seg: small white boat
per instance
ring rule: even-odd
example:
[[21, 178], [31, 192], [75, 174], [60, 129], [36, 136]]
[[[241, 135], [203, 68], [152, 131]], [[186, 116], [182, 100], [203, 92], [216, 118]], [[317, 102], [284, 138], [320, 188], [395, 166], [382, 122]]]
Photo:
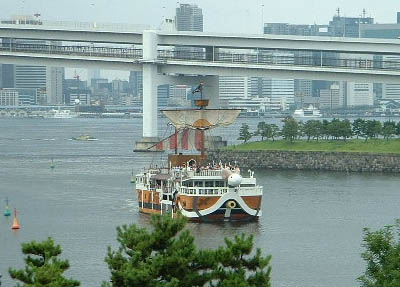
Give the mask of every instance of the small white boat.
[[71, 112], [70, 110], [51, 110], [49, 113], [49, 117], [52, 118], [64, 118], [62, 119], [69, 118], [74, 118], [78, 116], [75, 112]]
[[315, 107], [311, 105], [307, 108], [303, 109], [296, 109], [293, 114], [293, 117], [296, 118], [319, 118], [322, 116], [319, 109], [315, 108]]

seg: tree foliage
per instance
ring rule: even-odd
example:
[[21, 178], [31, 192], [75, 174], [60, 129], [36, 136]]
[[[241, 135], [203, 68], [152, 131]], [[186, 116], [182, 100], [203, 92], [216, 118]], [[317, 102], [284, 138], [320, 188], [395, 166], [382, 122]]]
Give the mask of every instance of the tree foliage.
[[383, 125], [382, 132], [383, 137], [387, 140], [388, 140], [396, 134], [396, 123], [391, 121], [385, 121]]
[[288, 117], [283, 120], [284, 125], [283, 126], [281, 132], [282, 137], [286, 140], [289, 140], [292, 144], [297, 137], [299, 133], [299, 125], [296, 120], [291, 117]]
[[18, 287], [72, 287], [79, 286], [80, 282], [73, 279], [68, 279], [64, 277], [63, 273], [70, 268], [69, 262], [66, 260], [60, 260], [58, 257], [62, 252], [60, 245], [55, 245], [53, 238], [49, 238], [45, 241], [41, 242], [32, 241], [32, 242], [22, 244], [22, 253], [28, 256], [24, 260], [26, 264], [25, 268], [18, 270], [11, 268], [9, 269], [9, 273], [12, 279], [22, 282], [15, 285]]
[[239, 136], [238, 140], [243, 140], [245, 144], [250, 138], [251, 140], [252, 135], [249, 130], [249, 126], [245, 123], [243, 123], [240, 129]]
[[400, 241], [399, 237], [400, 233], [400, 222], [398, 219], [395, 226], [387, 226], [382, 229], [375, 231], [365, 228], [364, 231], [363, 247], [367, 250], [362, 254], [362, 258], [366, 261], [367, 267], [364, 275], [360, 276], [358, 279], [363, 287], [396, 287], [400, 286]]
[[198, 250], [194, 243], [194, 239], [188, 230], [184, 230], [186, 219], [180, 216], [174, 219], [169, 216], [153, 215], [151, 222], [154, 231], [149, 232], [144, 228], [140, 228], [135, 225], [117, 227], [117, 237], [120, 247], [114, 252], [109, 246], [106, 261], [111, 272], [111, 282], [104, 282], [102, 286], [123, 287], [133, 286], [150, 287], [165, 287], [216, 286], [220, 287], [239, 286], [269, 287], [271, 267], [269, 266], [270, 256], [263, 257], [258, 249], [254, 257], [250, 256], [253, 246], [253, 236], [247, 237], [243, 235], [232, 240], [225, 239], [226, 246], [213, 250]]

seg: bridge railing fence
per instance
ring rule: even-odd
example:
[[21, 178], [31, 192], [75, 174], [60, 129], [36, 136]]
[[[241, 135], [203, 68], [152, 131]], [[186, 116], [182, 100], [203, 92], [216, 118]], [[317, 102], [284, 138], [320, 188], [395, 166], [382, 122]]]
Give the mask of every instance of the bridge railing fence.
[[180, 60], [191, 61], [212, 62], [246, 64], [271, 65], [294, 66], [304, 66], [317, 67], [336, 68], [363, 69], [375, 70], [379, 69], [390, 70], [400, 70], [400, 56], [398, 60], [387, 60], [371, 59], [371, 55], [366, 55], [366, 57], [355, 57], [350, 55], [346, 56], [336, 56], [329, 54], [320, 56], [320, 53], [314, 53], [317, 55], [302, 56], [291, 54], [293, 55], [275, 55], [272, 53], [265, 53], [265, 51], [258, 53], [239, 53], [223, 52], [215, 53], [210, 55], [205, 51], [177, 50], [158, 50], [158, 58], [161, 60]]
[[142, 49], [131, 48], [117, 47], [96, 46], [80, 45], [66, 45], [31, 43], [27, 44], [23, 43], [6, 43], [2, 42], [0, 45], [0, 50], [3, 51], [13, 52], [34, 53], [39, 53], [61, 55], [74, 55], [83, 56], [106, 57], [125, 58], [142, 59]]
[[[274, 55], [274, 51], [262, 50], [250, 53], [241, 53], [226, 51], [214, 53], [210, 53], [206, 49], [197, 47], [178, 47], [174, 50], [168, 50], [166, 49], [158, 51], [158, 59], [164, 61], [173, 60], [226, 63], [239, 64], [264, 65], [299, 66], [334, 68], [364, 69], [369, 70], [400, 70], [400, 56], [395, 56], [388, 60], [381, 57], [376, 57], [372, 58], [373, 55], [358, 56], [350, 55], [335, 55], [335, 53], [324, 53], [316, 51], [307, 55], [299, 55], [295, 53], [283, 52]], [[92, 45], [70, 45], [54, 43], [49, 44], [37, 43], [18, 43], [0, 42], [0, 51], [30, 53], [38, 53], [60, 55], [67, 55], [99, 57], [125, 58], [139, 60], [143, 58], [143, 50], [130, 47], [116, 47]]]

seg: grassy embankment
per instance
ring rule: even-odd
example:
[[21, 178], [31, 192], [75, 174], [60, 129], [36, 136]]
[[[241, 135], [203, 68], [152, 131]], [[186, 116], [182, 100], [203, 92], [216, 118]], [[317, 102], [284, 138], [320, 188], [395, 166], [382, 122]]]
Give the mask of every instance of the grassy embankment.
[[371, 139], [367, 141], [359, 139], [346, 140], [348, 141], [338, 140], [324, 140], [316, 141], [298, 140], [292, 143], [284, 140], [277, 140], [274, 142], [271, 140], [265, 141], [251, 142], [244, 144], [230, 146], [225, 149], [232, 150], [241, 150], [245, 151], [254, 150], [271, 150], [294, 151], [315, 151], [338, 152], [356, 152], [379, 153], [395, 153], [400, 154], [400, 139], [390, 139], [389, 141], [382, 139]]

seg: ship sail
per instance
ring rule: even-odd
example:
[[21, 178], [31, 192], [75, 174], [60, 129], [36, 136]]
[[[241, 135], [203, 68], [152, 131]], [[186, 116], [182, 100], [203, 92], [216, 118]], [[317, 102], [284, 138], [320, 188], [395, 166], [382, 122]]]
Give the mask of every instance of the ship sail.
[[155, 150], [173, 150], [177, 149], [186, 150], [201, 150], [203, 147], [202, 135], [200, 130], [193, 130], [187, 128], [180, 130], [168, 137], [162, 140], [155, 145]]
[[201, 109], [197, 110], [189, 109], [185, 109], [181, 110], [163, 110], [163, 112], [177, 129], [182, 129], [187, 128], [191, 129], [204, 130], [218, 127], [223, 126], [227, 126], [233, 123], [238, 116], [241, 111], [240, 109]]

